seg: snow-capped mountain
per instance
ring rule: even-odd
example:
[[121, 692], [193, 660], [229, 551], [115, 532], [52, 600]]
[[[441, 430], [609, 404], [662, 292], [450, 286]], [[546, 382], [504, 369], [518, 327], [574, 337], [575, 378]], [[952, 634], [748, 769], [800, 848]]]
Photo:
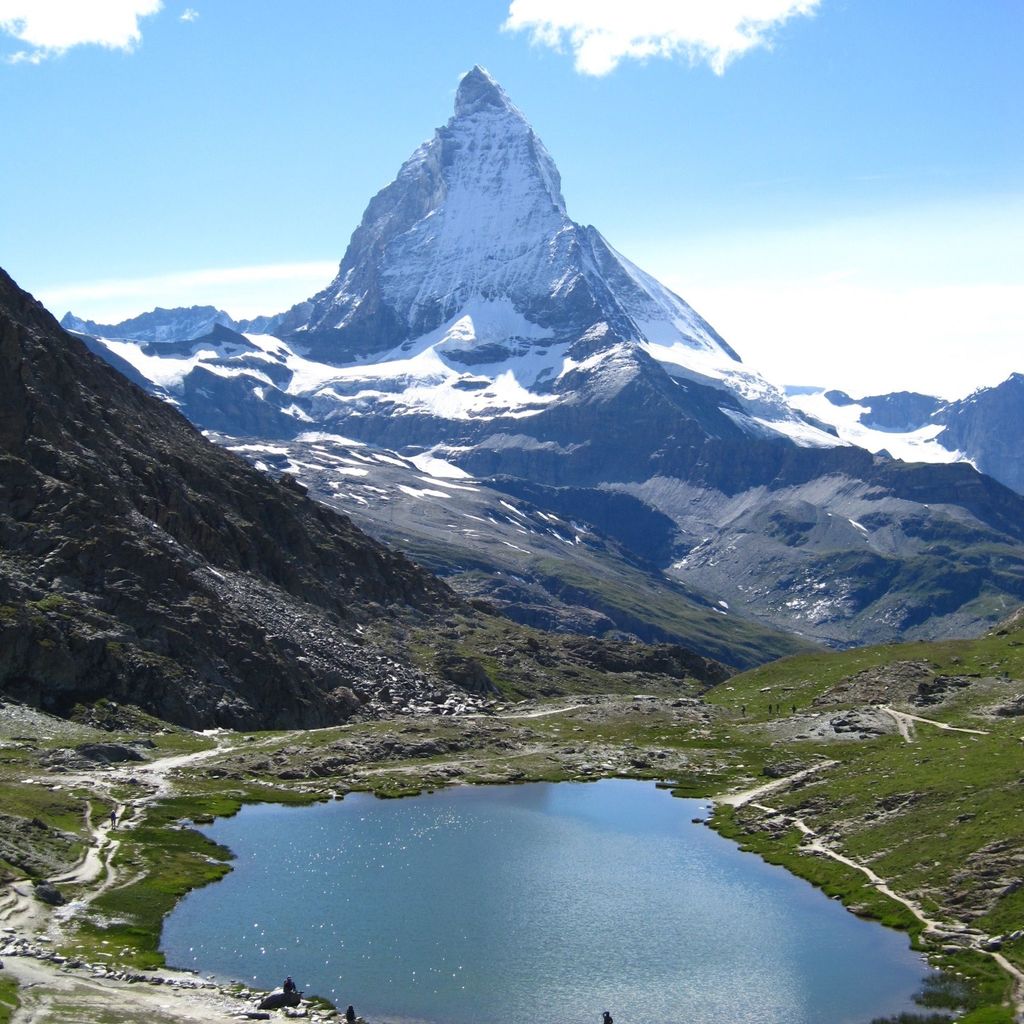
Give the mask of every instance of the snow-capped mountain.
[[1024, 495], [1024, 375], [1016, 373], [997, 386], [981, 388], [965, 398], [948, 402], [933, 396], [903, 392], [854, 399], [842, 392], [800, 387], [790, 397], [791, 404], [805, 414], [833, 426], [842, 439], [873, 452], [883, 452], [907, 462], [966, 462]]
[[[709, 618], [749, 616], [813, 639], [842, 643], [960, 634], [996, 619], [1024, 600], [1024, 501], [967, 465], [912, 466], [872, 453], [817, 412], [800, 411], [741, 359], [694, 309], [614, 250], [595, 229], [570, 220], [554, 162], [522, 115], [486, 71], [475, 67], [458, 87], [454, 116], [404, 163], [394, 181], [371, 200], [330, 286], [285, 313], [248, 322], [218, 323], [200, 337], [180, 326], [141, 336], [140, 318], [94, 332], [91, 347], [174, 404], [198, 425], [249, 445], [334, 434], [438, 468], [452, 465], [542, 513], [584, 526], [602, 517], [617, 544], [662, 586], [682, 589], [714, 609]], [[481, 572], [472, 545], [503, 544], [476, 510], [484, 534], [470, 543], [458, 529], [421, 534], [393, 530], [392, 501], [410, 500], [418, 510], [443, 502], [442, 523], [459, 523], [466, 491], [410, 485], [422, 495], [368, 490], [353, 498], [363, 522], [400, 543], [429, 545], [433, 568], [443, 560], [478, 594]], [[607, 561], [582, 563], [583, 545], [535, 540], [524, 525], [522, 578], [591, 608], [628, 610], [637, 581]], [[657, 523], [658, 545], [648, 545], [628, 521]], [[663, 615], [657, 598], [648, 603], [647, 626]], [[192, 311], [169, 311], [169, 324]]]
[[[369, 413], [453, 421], [529, 417], [573, 397], [582, 386], [608, 393], [641, 376], [671, 377], [721, 392], [709, 398], [703, 418], [728, 432], [779, 433], [816, 446], [843, 443], [793, 411], [779, 391], [742, 363], [734, 351], [691, 307], [612, 248], [595, 228], [578, 225], [568, 215], [556, 166], [525, 118], [487, 72], [477, 66], [464, 77], [456, 95], [454, 116], [403, 164], [395, 180], [371, 200], [332, 283], [318, 294], [278, 316], [237, 323], [211, 307], [154, 312], [117, 325], [98, 325], [67, 315], [64, 327], [117, 342], [110, 349], [187, 404], [192, 371], [205, 370], [200, 391], [210, 391], [209, 373], [245, 378], [232, 388], [232, 406], [268, 401], [280, 408], [291, 407], [332, 429], [352, 417], [364, 424]], [[247, 332], [249, 342], [265, 350], [267, 370], [275, 358], [291, 375], [241, 374], [238, 360], [228, 366], [216, 344], [191, 351], [131, 347], [124, 342], [192, 341], [206, 335], [215, 324]], [[220, 401], [226, 385], [214, 386]], [[154, 360], [168, 361], [162, 372]]]
[[229, 314], [212, 306], [191, 306], [193, 307], [168, 309], [158, 308], [117, 324], [100, 324], [90, 320], [83, 320], [68, 311], [60, 322], [62, 327], [72, 332], [94, 336], [128, 338], [140, 342], [162, 342], [194, 339], [207, 334], [218, 324], [233, 328], [237, 326]]
[[[446, 332], [433, 342], [452, 362], [472, 365], [514, 355], [517, 346], [537, 349], [578, 341], [587, 330], [601, 326], [625, 340], [684, 346], [719, 366], [739, 362], [735, 354], [693, 309], [615, 252], [595, 229], [578, 225], [567, 214], [557, 167], [527, 121], [487, 72], [477, 66], [463, 78], [456, 96], [454, 116], [408, 159], [393, 182], [372, 199], [342, 261], [337, 277], [326, 289], [286, 314], [277, 326], [279, 333], [307, 332], [313, 345], [333, 362], [381, 355], [439, 330]], [[502, 351], [480, 352], [493, 344]]]

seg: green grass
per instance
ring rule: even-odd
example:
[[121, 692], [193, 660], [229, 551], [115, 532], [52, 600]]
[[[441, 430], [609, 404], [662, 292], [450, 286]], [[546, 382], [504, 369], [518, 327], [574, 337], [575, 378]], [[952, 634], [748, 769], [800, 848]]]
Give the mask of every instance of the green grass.
[[17, 982], [12, 978], [0, 975], [0, 1024], [10, 1024], [13, 1013], [20, 1005]]
[[450, 627], [440, 633], [435, 629], [411, 629], [404, 641], [415, 662], [425, 668], [433, 668], [438, 651], [447, 649], [460, 658], [478, 661], [503, 697], [511, 700], [562, 695], [651, 692], [689, 694], [702, 691], [706, 685], [694, 679], [677, 679], [641, 671], [610, 671], [601, 667], [573, 648], [571, 637], [545, 633], [496, 616], [456, 614], [452, 617]]
[[907, 931], [915, 943], [921, 931], [921, 924], [906, 907], [878, 892], [861, 872], [831, 859], [807, 855], [797, 851], [802, 834], [793, 827], [778, 839], [763, 832], [751, 831], [731, 807], [720, 807], [709, 824], [722, 835], [734, 841], [744, 850], [755, 852], [767, 862], [781, 866], [819, 888], [827, 895], [838, 899], [860, 916], [876, 920], [885, 926]]
[[[748, 756], [756, 768], [759, 745], [774, 757], [810, 761], [824, 755], [840, 764], [808, 779], [803, 786], [772, 795], [768, 802], [777, 809], [801, 817], [821, 836], [842, 831], [841, 851], [887, 879], [896, 891], [915, 897], [927, 913], [943, 918], [970, 918], [972, 925], [992, 935], [1015, 930], [1024, 922], [1024, 890], [1003, 893], [999, 878], [1012, 879], [1020, 874], [1012, 855], [1024, 848], [1022, 721], [983, 713], [986, 709], [1019, 695], [1024, 687], [1024, 634], [1019, 625], [977, 639], [895, 645], [790, 657], [734, 677], [705, 696], [728, 715], [726, 731], [736, 737], [743, 734]], [[845, 705], [841, 697], [833, 702], [828, 696], [839, 683], [867, 669], [880, 669], [898, 662], [924, 662], [936, 675], [970, 677], [972, 685], [954, 692], [940, 706], [903, 706], [914, 714], [963, 728], [984, 730], [988, 735], [961, 734], [918, 722], [911, 744], [894, 735], [868, 741], [825, 744], [782, 740], [775, 731], [766, 705], [781, 702], [787, 717], [791, 704], [829, 716]], [[761, 830], [758, 812], [723, 808], [716, 814], [714, 827], [769, 860], [807, 878], [857, 911], [919, 935], [920, 925], [905, 909], [879, 896], [857, 871], [848, 874], [842, 865], [800, 854], [795, 829], [778, 837]], [[979, 1001], [959, 1020], [982, 1024], [1009, 1024], [1011, 1016], [1001, 1004], [1008, 994], [1008, 979], [989, 956], [964, 953], [952, 967], [968, 974]], [[1024, 941], [1007, 946], [1003, 953], [1015, 964], [1024, 962]], [[994, 851], [1001, 842], [1010, 848], [1004, 860]], [[996, 876], [989, 891], [985, 889], [985, 873]], [[903, 695], [894, 691], [892, 703], [900, 707]]]
[[74, 833], [84, 833], [85, 802], [71, 790], [64, 789], [54, 792], [49, 787], [13, 781], [0, 782], [0, 804], [4, 813], [29, 819], [38, 818], [51, 827]]
[[732, 615], [724, 616], [689, 598], [666, 580], [635, 570], [599, 577], [570, 562], [541, 558], [535, 567], [547, 589], [570, 600], [576, 600], [608, 615], [621, 624], [621, 628], [641, 632], [647, 626], [646, 639], [680, 643], [726, 664], [742, 668], [760, 664], [811, 647], [793, 636]]
[[289, 793], [263, 786], [253, 786], [234, 794], [215, 793], [219, 780], [205, 780], [190, 788], [203, 790], [161, 802], [147, 810], [142, 823], [121, 833], [121, 845], [114, 864], [124, 877], [137, 879], [127, 885], [109, 890], [93, 902], [87, 919], [81, 924], [68, 951], [89, 959], [100, 953], [113, 953], [124, 963], [144, 970], [162, 966], [165, 962], [158, 948], [163, 918], [188, 891], [221, 879], [230, 869], [231, 852], [192, 828], [179, 826], [182, 820], [206, 820], [235, 814], [244, 802], [310, 803], [315, 798], [307, 794]]
[[67, 604], [67, 600], [62, 594], [56, 593], [51, 593], [36, 601], [29, 602], [29, 606], [43, 612], [52, 612], [61, 610]]

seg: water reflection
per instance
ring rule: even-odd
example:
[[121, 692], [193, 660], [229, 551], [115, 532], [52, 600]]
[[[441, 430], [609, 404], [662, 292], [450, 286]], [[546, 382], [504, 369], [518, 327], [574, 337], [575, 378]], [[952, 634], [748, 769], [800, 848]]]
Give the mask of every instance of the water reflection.
[[537, 1022], [594, 1021], [607, 1006], [620, 1023], [861, 1024], [874, 1016], [906, 1010], [925, 970], [903, 936], [856, 919], [802, 881], [764, 863], [690, 820], [701, 808], [646, 783], [607, 780], [591, 784], [539, 784], [511, 787], [462, 787], [410, 800], [382, 801], [356, 794], [339, 803], [304, 808], [252, 807], [206, 831], [238, 853], [235, 869], [224, 881], [190, 895], [168, 920], [163, 941], [170, 962], [270, 986], [291, 973], [304, 988], [355, 1004], [373, 1021], [417, 1020], [450, 1024], [498, 1024], [512, 1015]]

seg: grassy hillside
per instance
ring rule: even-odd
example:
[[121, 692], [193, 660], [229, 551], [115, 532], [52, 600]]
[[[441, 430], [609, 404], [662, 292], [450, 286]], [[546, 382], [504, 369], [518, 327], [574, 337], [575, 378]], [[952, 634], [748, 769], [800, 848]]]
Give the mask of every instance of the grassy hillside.
[[917, 907], [922, 915], [949, 928], [928, 935], [948, 952], [969, 944], [988, 944], [1020, 968], [1024, 966], [1024, 724], [1024, 617], [1020, 613], [993, 632], [976, 640], [905, 644], [788, 658], [734, 677], [714, 688], [704, 699], [726, 711], [730, 741], [744, 753], [750, 786], [818, 764], [822, 766], [800, 782], [738, 808], [720, 811], [719, 828], [766, 856], [812, 879], [853, 906], [920, 934], [923, 924], [907, 909], [883, 899], [861, 873], [815, 855], [800, 825], [810, 828], [832, 848], [866, 866]]

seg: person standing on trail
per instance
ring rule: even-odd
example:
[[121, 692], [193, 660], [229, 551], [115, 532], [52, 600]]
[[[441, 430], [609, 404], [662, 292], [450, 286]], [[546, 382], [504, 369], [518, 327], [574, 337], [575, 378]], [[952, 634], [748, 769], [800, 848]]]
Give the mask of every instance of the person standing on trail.
[[115, 806], [110, 813], [110, 825], [111, 829], [116, 828], [117, 824], [118, 815], [117, 814], [117, 807]]

